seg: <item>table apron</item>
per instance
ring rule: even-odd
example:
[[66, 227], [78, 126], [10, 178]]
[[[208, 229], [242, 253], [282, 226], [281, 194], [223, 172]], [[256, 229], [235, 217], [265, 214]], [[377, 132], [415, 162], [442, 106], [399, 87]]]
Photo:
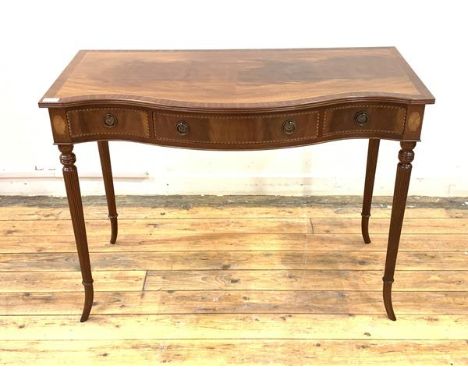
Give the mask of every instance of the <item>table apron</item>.
[[406, 141], [419, 141], [424, 111], [424, 105], [376, 102], [349, 102], [349, 103], [278, 112], [260, 113], [205, 113], [170, 111], [151, 108], [121, 105], [94, 105], [66, 108], [50, 108], [49, 111], [55, 144], [61, 144], [108, 140], [125, 140], [165, 146], [220, 150], [267, 149], [308, 145], [328, 141], [357, 138], [373, 138]]

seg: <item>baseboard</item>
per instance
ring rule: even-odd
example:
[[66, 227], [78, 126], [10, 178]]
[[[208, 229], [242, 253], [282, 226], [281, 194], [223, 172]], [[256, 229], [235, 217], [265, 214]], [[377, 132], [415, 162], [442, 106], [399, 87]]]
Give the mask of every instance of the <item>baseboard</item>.
[[[362, 195], [363, 179], [359, 177], [331, 177], [263, 176], [256, 177], [248, 176], [173, 176], [152, 177], [145, 174], [116, 174], [114, 181], [117, 194], [126, 195], [271, 195], [298, 196], [329, 195]], [[62, 179], [61, 173], [50, 172], [41, 176], [33, 176], [16, 174], [16, 176], [0, 177], [0, 195], [38, 195], [65, 196], [65, 191]], [[468, 185], [458, 179], [447, 178], [413, 177], [410, 186], [410, 195], [421, 195], [447, 197], [468, 197]], [[105, 192], [100, 174], [80, 174], [80, 182], [82, 195], [99, 195]], [[374, 195], [393, 195], [393, 179], [376, 177]]]

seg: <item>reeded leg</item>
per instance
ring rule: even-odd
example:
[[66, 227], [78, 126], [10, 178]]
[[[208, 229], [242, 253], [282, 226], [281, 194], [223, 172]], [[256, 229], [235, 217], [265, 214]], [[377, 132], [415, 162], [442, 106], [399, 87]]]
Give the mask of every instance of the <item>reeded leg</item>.
[[108, 214], [111, 224], [111, 236], [110, 243], [115, 244], [117, 238], [118, 230], [118, 224], [115, 197], [111, 164], [108, 142], [106, 141], [98, 141], [98, 147], [100, 158], [105, 188], [105, 190], [108, 208]]
[[371, 207], [373, 192], [376, 168], [378, 156], [379, 149], [380, 139], [369, 139], [366, 173], [364, 192], [363, 200], [361, 224], [361, 229], [364, 242], [367, 244], [371, 242], [368, 229]]
[[398, 251], [408, 191], [412, 166], [411, 162], [413, 161], [414, 157], [413, 149], [417, 143], [413, 142], [401, 142], [401, 149], [399, 152], [399, 162], [397, 169], [393, 201], [387, 251], [384, 275], [383, 278], [383, 295], [384, 303], [388, 318], [395, 321], [396, 319], [393, 309], [391, 296], [393, 279]]
[[80, 265], [85, 293], [84, 307], [80, 321], [83, 322], [87, 320], [89, 316], [93, 302], [94, 291], [93, 290], [93, 282], [91, 270], [85, 224], [82, 203], [77, 170], [75, 164], [76, 158], [73, 152], [73, 145], [58, 145], [59, 149], [61, 153], [60, 157], [60, 161], [63, 166], [63, 174], [71, 217]]

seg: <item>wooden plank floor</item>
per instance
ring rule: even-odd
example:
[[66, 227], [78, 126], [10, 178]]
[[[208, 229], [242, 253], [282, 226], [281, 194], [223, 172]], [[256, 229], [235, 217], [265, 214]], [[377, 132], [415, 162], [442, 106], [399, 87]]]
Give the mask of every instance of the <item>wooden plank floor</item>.
[[386, 318], [381, 295], [381, 284], [390, 212], [387, 198], [377, 199], [370, 225], [372, 244], [364, 245], [360, 235], [360, 198], [314, 198], [230, 197], [211, 199], [184, 197], [148, 198], [118, 197], [119, 237], [116, 245], [109, 244], [110, 230], [104, 198], [85, 198], [85, 210], [95, 285], [95, 303], [88, 323], [79, 323], [83, 297], [81, 279], [67, 207], [63, 199], [0, 197], [0, 365], [111, 365], [116, 364], [141, 365], [468, 365], [468, 202], [461, 200], [411, 199], [406, 216], [394, 284], [394, 305], [398, 319], [395, 323]]

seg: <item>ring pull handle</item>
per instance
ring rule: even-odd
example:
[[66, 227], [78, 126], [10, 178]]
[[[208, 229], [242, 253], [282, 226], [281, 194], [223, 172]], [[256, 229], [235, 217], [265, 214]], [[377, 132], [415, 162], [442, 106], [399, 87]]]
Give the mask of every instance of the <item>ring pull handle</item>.
[[176, 125], [176, 129], [179, 135], [186, 135], [189, 133], [190, 129], [189, 125], [187, 122], [183, 121], [179, 121]]
[[117, 119], [113, 114], [109, 113], [107, 113], [104, 117], [104, 125], [107, 127], [111, 128], [116, 126], [117, 124]]
[[359, 111], [355, 114], [354, 119], [355, 123], [362, 127], [363, 125], [367, 124], [369, 120], [369, 116], [367, 112], [365, 111]]
[[290, 120], [283, 122], [282, 128], [285, 135], [291, 135], [295, 132], [296, 128], [296, 124], [294, 121]]

